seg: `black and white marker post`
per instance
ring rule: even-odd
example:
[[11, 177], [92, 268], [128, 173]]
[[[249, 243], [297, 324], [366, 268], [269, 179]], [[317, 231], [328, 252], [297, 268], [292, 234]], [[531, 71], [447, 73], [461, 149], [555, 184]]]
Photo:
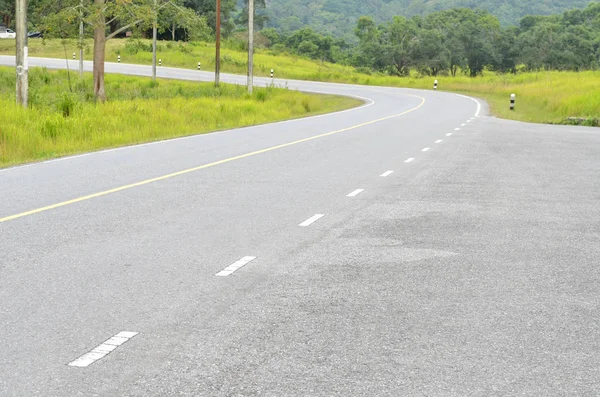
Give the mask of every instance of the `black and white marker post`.
[[122, 56], [118, 55], [117, 62], [120, 63], [121, 63], [121, 57]]
[[200, 71], [201, 69], [201, 62], [198, 62], [197, 66], [197, 70]]
[[159, 59], [158, 65], [161, 66], [162, 66], [162, 59]]
[[438, 86], [438, 81], [437, 78], [434, 82], [434, 90], [436, 90], [437, 92]]
[[273, 80], [274, 76], [274, 69], [271, 69], [271, 77]]
[[510, 101], [510, 110], [515, 110], [515, 106], [516, 96], [515, 94], [511, 94]]

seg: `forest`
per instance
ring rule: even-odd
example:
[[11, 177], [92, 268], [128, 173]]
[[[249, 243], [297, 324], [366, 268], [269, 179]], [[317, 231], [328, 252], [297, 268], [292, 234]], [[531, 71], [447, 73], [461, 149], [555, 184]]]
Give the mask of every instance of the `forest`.
[[373, 17], [363, 15], [354, 25], [354, 33], [358, 41], [357, 45], [319, 33], [309, 27], [288, 33], [269, 28], [261, 31], [269, 40], [271, 48], [332, 62], [352, 65], [364, 72], [376, 71], [392, 75], [407, 76], [414, 70], [424, 75], [455, 74], [460, 71], [475, 77], [486, 69], [504, 73], [515, 73], [519, 70], [529, 71], [540, 70], [596, 70], [600, 65], [600, 1], [589, 5], [583, 10], [571, 10], [558, 15], [544, 16], [529, 16], [522, 18], [517, 26], [503, 27], [498, 18], [486, 11], [462, 8], [435, 12], [424, 17], [418, 16], [411, 17], [395, 16], [389, 21], [377, 24]]
[[[278, 0], [257, 0], [257, 45], [275, 53], [288, 53], [317, 60], [353, 66], [363, 73], [378, 72], [395, 76], [406, 76], [414, 72], [423, 75], [455, 75], [459, 73], [476, 76], [487, 70], [503, 73], [544, 70], [597, 70], [600, 66], [600, 2], [592, 2], [582, 9], [572, 9], [559, 14], [522, 17], [515, 25], [505, 25], [497, 16], [481, 7], [474, 8], [454, 8], [411, 16], [395, 15], [382, 21], [375, 15], [386, 7], [391, 7], [399, 1], [363, 0], [361, 8], [356, 1], [326, 0], [320, 9], [335, 13], [344, 2], [347, 16], [365, 10], [374, 12], [347, 22], [346, 27], [352, 34], [351, 38], [323, 32], [300, 23], [293, 29], [273, 27], [272, 15], [277, 9]], [[215, 0], [160, 0], [160, 4], [177, 6], [157, 9], [161, 39], [207, 41], [214, 40]], [[64, 38], [77, 36], [78, 0], [30, 0], [30, 25], [34, 28], [45, 29], [48, 37]], [[247, 0], [222, 0], [223, 32], [226, 44], [241, 49], [245, 47], [246, 11]], [[118, 32], [127, 22], [127, 18], [135, 22], [139, 34], [146, 34], [150, 25], [145, 16], [153, 13], [150, 0], [131, 1], [122, 14], [115, 13], [107, 27], [108, 32]], [[531, 2], [528, 6], [516, 4], [511, 9], [525, 12], [536, 10], [545, 12], [566, 6], [566, 1]], [[8, 0], [0, 0], [0, 13], [5, 24], [10, 27], [13, 11]], [[434, 9], [462, 1], [424, 1], [429, 9]], [[479, 5], [492, 4], [493, 0], [486, 0]], [[393, 15], [395, 8], [389, 8], [389, 15]], [[90, 17], [95, 15], [90, 7]]]
[[517, 25], [522, 17], [529, 15], [547, 15], [558, 14], [573, 8], [583, 8], [593, 1], [586, 0], [432, 0], [269, 0], [266, 14], [270, 20], [266, 26], [289, 32], [305, 27], [310, 27], [319, 32], [352, 39], [352, 28], [359, 17], [367, 15], [372, 17], [377, 23], [388, 22], [392, 16], [425, 16], [431, 13], [456, 8], [466, 8], [488, 11], [498, 18], [502, 26]]

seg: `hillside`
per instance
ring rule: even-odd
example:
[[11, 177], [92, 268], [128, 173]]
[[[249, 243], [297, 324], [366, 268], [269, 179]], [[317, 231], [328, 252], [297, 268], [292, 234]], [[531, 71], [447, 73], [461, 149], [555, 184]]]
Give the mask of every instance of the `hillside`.
[[478, 8], [487, 10], [497, 17], [504, 26], [515, 24], [525, 15], [543, 15], [556, 14], [574, 8], [583, 8], [588, 4], [594, 2], [589, 0], [438, 0], [267, 0], [267, 14], [270, 20], [268, 26], [279, 28], [283, 30], [295, 30], [307, 25], [320, 32], [333, 34], [337, 36], [344, 35], [351, 35], [359, 17], [366, 15], [372, 16], [378, 22], [388, 21], [391, 16], [398, 15], [410, 16], [421, 15], [436, 11], [459, 7]]

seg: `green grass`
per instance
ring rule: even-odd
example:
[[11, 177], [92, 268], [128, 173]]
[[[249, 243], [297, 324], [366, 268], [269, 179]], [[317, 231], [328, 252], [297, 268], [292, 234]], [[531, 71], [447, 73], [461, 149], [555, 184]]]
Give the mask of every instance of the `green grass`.
[[72, 72], [73, 92], [69, 91], [66, 71], [50, 72], [44, 69], [36, 68], [30, 70], [30, 109], [24, 109], [16, 105], [14, 99], [15, 76], [13, 68], [0, 68], [0, 167], [91, 151], [188, 135], [290, 119], [350, 108], [362, 104], [358, 100], [336, 96], [306, 94], [290, 90], [274, 88], [257, 88], [252, 96], [248, 94], [244, 87], [226, 85], [216, 88], [211, 84], [166, 80], [159, 80], [155, 83], [147, 78], [113, 75], [106, 75], [106, 87], [109, 100], [106, 104], [94, 103], [92, 88], [92, 76], [87, 74], [81, 82]]
[[[559, 123], [568, 117], [600, 118], [600, 71], [588, 72], [554, 72], [526, 73], [515, 75], [499, 75], [487, 72], [483, 77], [471, 78], [461, 75], [454, 78], [442, 76], [437, 78], [440, 82], [440, 90], [458, 92], [482, 98], [489, 102], [492, 113], [500, 117], [524, 121], [544, 123]], [[434, 77], [418, 77], [402, 78], [377, 74], [358, 73], [354, 67], [318, 62], [291, 55], [274, 53], [267, 50], [258, 50], [255, 59], [257, 75], [268, 76], [272, 67], [277, 77], [369, 85], [432, 89]], [[184, 43], [160, 42], [158, 55], [166, 66], [196, 69], [198, 61], [202, 63], [204, 70], [214, 70], [214, 45], [209, 43]], [[122, 62], [144, 64], [151, 64], [150, 41], [110, 40], [107, 46], [107, 61], [116, 61], [118, 53], [122, 56]], [[64, 57], [64, 48], [59, 40], [30, 40], [30, 52], [31, 56], [54, 57]], [[222, 52], [223, 63], [221, 68], [224, 72], [244, 74], [246, 70], [247, 55], [243, 52], [225, 48]], [[0, 40], [0, 54], [14, 54], [14, 40]], [[508, 108], [510, 93], [517, 94], [517, 109], [512, 113]], [[72, 41], [68, 46], [69, 58], [76, 48]], [[91, 59], [90, 49], [93, 44], [88, 40], [86, 58]]]

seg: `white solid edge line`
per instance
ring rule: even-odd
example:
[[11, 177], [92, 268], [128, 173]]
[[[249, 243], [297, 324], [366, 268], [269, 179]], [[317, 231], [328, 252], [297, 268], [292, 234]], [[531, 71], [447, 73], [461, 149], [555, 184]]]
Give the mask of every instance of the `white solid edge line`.
[[225, 277], [229, 276], [235, 272], [248, 264], [258, 258], [256, 257], [250, 256], [246, 256], [232, 264], [223, 270], [217, 273], [216, 276], [221, 277]]
[[382, 177], [387, 177], [391, 175], [394, 171], [390, 171], [392, 170], [388, 171], [380, 175]]
[[440, 139], [440, 140], [435, 141], [436, 144], [442, 143], [444, 141]]
[[354, 191], [347, 195], [347, 197], [355, 197], [361, 193], [364, 192], [364, 189], [358, 189]]
[[415, 158], [407, 158], [409, 159], [405, 160], [405, 163], [409, 163], [415, 160]]
[[312, 217], [308, 219], [300, 224], [298, 225], [301, 227], [307, 227], [311, 225], [317, 221], [325, 216], [324, 214], [317, 214]]
[[68, 366], [84, 368], [103, 358], [120, 346], [125, 343], [138, 334], [138, 332], [133, 332], [123, 331], [110, 338], [87, 353], [86, 353], [73, 361], [67, 364]]
[[431, 148], [427, 147], [423, 149], [422, 148], [422, 152], [426, 152], [430, 150], [430, 149]]
[[475, 115], [475, 117], [479, 117], [481, 110], [481, 103], [477, 100], [471, 97], [464, 95], [458, 94], [454, 94], [456, 95], [470, 100], [476, 103], [477, 105], [477, 109]]

